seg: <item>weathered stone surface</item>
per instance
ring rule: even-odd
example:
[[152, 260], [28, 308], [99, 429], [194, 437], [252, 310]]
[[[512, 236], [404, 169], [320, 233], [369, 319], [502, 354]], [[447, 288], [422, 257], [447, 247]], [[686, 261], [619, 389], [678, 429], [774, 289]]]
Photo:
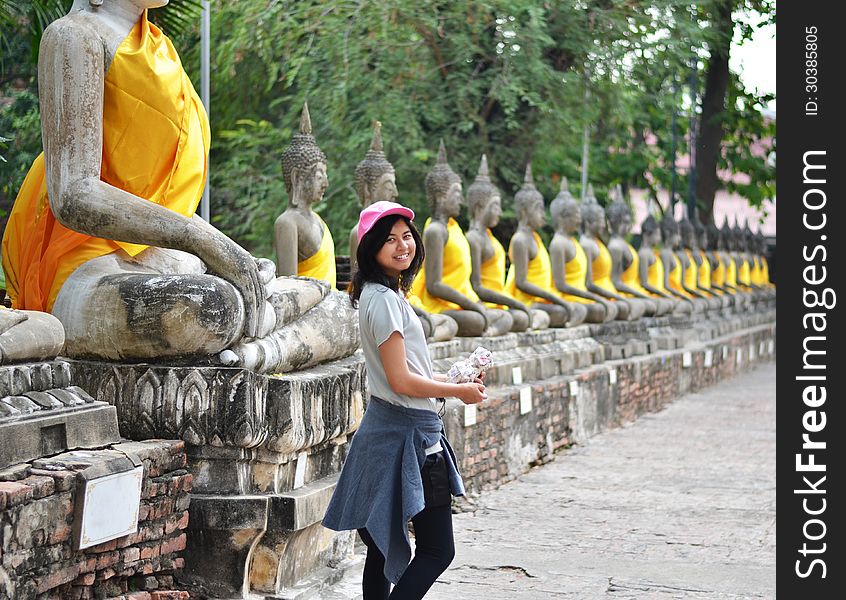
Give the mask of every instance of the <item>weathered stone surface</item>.
[[191, 476], [183, 470], [168, 470], [173, 463], [184, 464], [184, 446], [177, 441], [143, 442], [145, 471], [137, 532], [81, 551], [75, 550], [73, 531], [74, 517], [80, 495], [75, 487], [79, 477], [97, 477], [134, 467], [135, 463], [126, 453], [114, 449], [126, 444], [120, 444], [108, 449], [69, 452], [27, 464], [25, 476], [14, 481], [0, 481], [0, 598], [105, 598], [126, 593], [131, 579], [135, 598], [153, 598], [145, 590], [158, 590], [162, 595], [158, 598], [171, 598], [173, 583], [172, 571], [181, 569], [184, 559], [179, 555], [185, 549]]
[[26, 396], [8, 397], [0, 401], [0, 406], [10, 406], [19, 410], [17, 414], [8, 414], [4, 417], [0, 408], [0, 465], [8, 465], [28, 461], [74, 448], [96, 448], [120, 441], [115, 408], [103, 402], [82, 403], [75, 406], [66, 406], [52, 394], [41, 392], [28, 392], [37, 402]]

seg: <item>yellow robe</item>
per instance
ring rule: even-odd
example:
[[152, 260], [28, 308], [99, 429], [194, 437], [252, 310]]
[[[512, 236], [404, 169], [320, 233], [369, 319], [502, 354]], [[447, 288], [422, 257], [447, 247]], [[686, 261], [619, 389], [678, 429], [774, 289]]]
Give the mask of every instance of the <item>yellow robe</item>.
[[335, 251], [333, 239], [330, 230], [320, 217], [316, 215], [318, 219], [323, 225], [323, 234], [320, 247], [314, 255], [302, 261], [298, 262], [297, 269], [297, 275], [308, 277], [328, 282], [333, 290], [337, 289], [336, 286], [336, 274]]
[[[210, 140], [207, 115], [169, 39], [154, 25], [148, 22], [146, 11], [118, 48], [105, 78], [103, 105], [103, 151], [100, 177], [102, 181], [168, 208], [186, 217], [192, 217], [200, 200], [207, 173], [207, 159]], [[2, 243], [3, 264], [9, 293], [15, 308], [49, 311], [63, 283], [76, 268], [89, 260], [121, 249], [133, 257], [148, 246], [96, 238], [67, 229], [55, 220], [47, 198], [44, 159], [42, 154], [37, 157], [25, 179], [11, 212]]]
[[675, 291], [687, 298], [691, 298], [691, 294], [686, 291], [682, 286], [682, 268], [680, 259], [673, 253], [675, 260], [675, 266], [669, 271], [669, 279], [670, 287]]
[[762, 280], [762, 275], [760, 259], [757, 255], [753, 255], [753, 261], [752, 266], [750, 272], [750, 279], [752, 284], [756, 286], [761, 286], [765, 284]]
[[[527, 281], [552, 294], [556, 293], [553, 287], [550, 261], [548, 252], [539, 235], [533, 231], [533, 236], [538, 248], [536, 256], [528, 262]], [[550, 303], [548, 300], [527, 294], [517, 288], [516, 283], [516, 274], [512, 258], [512, 263], [508, 271], [505, 287], [507, 293], [515, 299], [528, 305], [535, 303]]]
[[698, 283], [700, 288], [703, 288], [716, 295], [722, 295], [721, 291], [713, 288], [711, 281], [711, 268], [710, 263], [705, 252], [700, 250], [699, 253], [702, 262], [698, 269]]
[[713, 254], [717, 261], [717, 266], [711, 273], [711, 281], [713, 286], [725, 287], [726, 281], [727, 270], [720, 254], [716, 250]]
[[694, 289], [697, 287], [698, 277], [698, 270], [697, 265], [690, 250], [686, 249], [684, 251], [689, 261], [688, 267], [684, 271], [684, 283], [687, 288]]
[[[469, 244], [460, 226], [455, 219], [450, 218], [447, 224], [448, 239], [443, 249], [442, 283], [452, 288], [474, 302], [478, 302], [479, 298], [472, 288], [470, 277], [472, 267]], [[461, 310], [461, 306], [431, 295], [426, 288], [425, 273], [425, 261], [430, 259], [425, 258], [423, 267], [419, 272], [412, 285], [411, 291], [419, 300], [424, 310], [431, 313], [439, 313], [449, 310]], [[431, 219], [427, 219], [423, 229], [429, 226]]]
[[599, 253], [596, 259], [592, 261], [592, 269], [593, 283], [598, 286], [607, 291], [615, 294], [619, 294], [611, 279], [612, 263], [612, 258], [607, 248], [603, 242], [597, 238], [595, 240], [599, 250]]
[[766, 257], [762, 257], [762, 277], [764, 284], [770, 287], [775, 287], [773, 283], [771, 282], [769, 274], [768, 266], [768, 262]]
[[[636, 290], [642, 294], [648, 296], [654, 295], [643, 287], [640, 281], [639, 262], [639, 255], [633, 246], [627, 242], [625, 242], [631, 257], [631, 262], [628, 268], [624, 270], [621, 276], [622, 282], [627, 286]], [[631, 297], [635, 297], [634, 295], [622, 292], [623, 296]]]
[[[585, 252], [576, 238], [570, 236], [570, 240], [574, 245], [576, 250], [576, 254], [574, 258], [565, 264], [565, 280], [568, 285], [579, 290], [586, 291], [587, 259]], [[596, 302], [593, 300], [561, 292], [556, 289], [556, 293], [563, 299], [567, 301], [585, 304], [591, 304]]]
[[750, 267], [748, 259], [743, 258], [738, 268], [737, 277], [737, 281], [742, 285], [748, 287], [751, 285], [750, 272]]
[[[491, 242], [494, 252], [493, 256], [483, 263], [480, 268], [481, 284], [483, 287], [504, 295], [509, 295], [505, 289], [506, 269], [506, 254], [504, 248], [497, 238], [493, 234], [489, 227], [486, 231], [487, 235]], [[485, 302], [486, 306], [493, 308], [508, 309], [507, 306], [489, 302]]]
[[737, 277], [737, 265], [734, 257], [729, 256], [726, 277], [726, 284], [732, 287], [737, 288], [738, 284]]
[[652, 264], [648, 266], [648, 281], [649, 285], [661, 291], [667, 291], [664, 282], [664, 268], [662, 260], [661, 260], [659, 251], [653, 250], [655, 260]]

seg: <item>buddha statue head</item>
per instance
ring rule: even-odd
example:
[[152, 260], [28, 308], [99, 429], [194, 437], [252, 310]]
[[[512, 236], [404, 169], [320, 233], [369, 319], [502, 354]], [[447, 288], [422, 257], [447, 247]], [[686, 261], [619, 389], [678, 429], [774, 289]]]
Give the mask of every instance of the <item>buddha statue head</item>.
[[760, 229], [755, 236], [757, 253], [762, 256], [766, 254], [767, 247], [765, 237]]
[[660, 223], [662, 237], [667, 247], [673, 250], [679, 246], [680, 240], [680, 232], [678, 224], [671, 214], [666, 213]]
[[736, 252], [745, 252], [745, 245], [744, 241], [743, 232], [739, 225], [737, 217], [735, 217], [735, 223], [732, 229], [733, 247]]
[[533, 230], [539, 229], [546, 224], [546, 219], [544, 201], [542, 194], [538, 191], [533, 182], [533, 178], [531, 166], [531, 162], [528, 162], [526, 168], [523, 185], [515, 195], [515, 206], [517, 214], [518, 222], [528, 225]]
[[699, 218], [693, 220], [695, 247], [701, 250], [705, 250], [709, 248], [708, 235], [708, 230], [702, 223]]
[[395, 201], [398, 195], [394, 166], [387, 160], [383, 149], [381, 131], [381, 125], [380, 121], [374, 121], [373, 134], [371, 145], [363, 160], [359, 162], [355, 170], [355, 181], [356, 191], [362, 206], [366, 207], [378, 201]]
[[483, 153], [477, 175], [472, 184], [468, 187], [467, 194], [468, 209], [472, 221], [478, 222], [482, 227], [491, 228], [497, 225], [501, 216], [501, 194], [499, 190], [492, 182], [489, 176], [488, 165], [486, 157]]
[[656, 219], [650, 214], [641, 224], [641, 229], [642, 245], [648, 247], [653, 247], [660, 243], [662, 238], [661, 229]]
[[685, 216], [678, 221], [679, 230], [681, 242], [681, 246], [686, 249], [693, 249], [695, 245], [695, 233], [694, 228], [690, 220]]
[[754, 234], [749, 226], [748, 218], [746, 218], [743, 233], [744, 246], [747, 251], [752, 252], [756, 252], [757, 243], [755, 239]]
[[631, 230], [632, 222], [632, 213], [630, 207], [623, 198], [621, 190], [618, 185], [611, 196], [613, 200], [606, 210], [607, 218], [612, 235], [623, 237], [627, 235]]
[[721, 228], [720, 243], [721, 241], [720, 249], [730, 252], [734, 251], [733, 234], [732, 230], [728, 222], [728, 218], [727, 215]]
[[553, 223], [556, 229], [561, 229], [570, 236], [581, 228], [582, 219], [581, 206], [572, 195], [569, 190], [568, 181], [566, 177], [562, 177], [560, 184], [560, 191], [550, 205], [550, 211]]
[[282, 155], [283, 178], [291, 207], [308, 207], [321, 199], [328, 185], [327, 166], [326, 156], [318, 146], [312, 133], [312, 128], [307, 103], [305, 103], [301, 114], [300, 125], [300, 133], [294, 135], [292, 142]]
[[463, 199], [462, 178], [452, 170], [447, 161], [447, 157], [443, 140], [441, 140], [436, 164], [426, 176], [424, 182], [428, 202], [433, 216], [454, 217], [459, 216]]
[[593, 191], [592, 185], [589, 184], [587, 194], [582, 204], [583, 231], [588, 234], [597, 237], [606, 231], [606, 218], [605, 211], [602, 206], [598, 203]]
[[722, 242], [720, 229], [712, 222], [707, 225], [707, 236], [708, 242], [707, 249], [710, 251], [720, 251]]

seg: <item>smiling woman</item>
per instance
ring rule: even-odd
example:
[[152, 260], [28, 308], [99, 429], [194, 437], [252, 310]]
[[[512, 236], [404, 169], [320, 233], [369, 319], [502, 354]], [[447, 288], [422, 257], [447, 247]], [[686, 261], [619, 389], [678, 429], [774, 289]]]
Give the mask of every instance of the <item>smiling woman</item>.
[[[464, 495], [463, 483], [437, 410], [444, 396], [453, 396], [471, 405], [487, 398], [482, 380], [459, 384], [447, 383], [443, 375], [435, 375], [422, 327], [406, 296], [423, 259], [422, 242], [413, 221], [414, 211], [391, 201], [378, 201], [361, 211], [357, 229], [359, 243], [357, 251], [358, 268], [349, 290], [352, 303], [358, 305], [361, 340], [371, 397], [361, 424], [352, 441], [344, 467], [322, 524], [336, 531], [357, 529], [368, 549], [363, 578], [363, 600], [406, 599], [421, 599], [454, 557], [451, 509], [451, 495]], [[412, 561], [407, 524], [410, 519], [414, 523], [416, 535], [415, 557]], [[391, 594], [391, 583], [397, 584]]]

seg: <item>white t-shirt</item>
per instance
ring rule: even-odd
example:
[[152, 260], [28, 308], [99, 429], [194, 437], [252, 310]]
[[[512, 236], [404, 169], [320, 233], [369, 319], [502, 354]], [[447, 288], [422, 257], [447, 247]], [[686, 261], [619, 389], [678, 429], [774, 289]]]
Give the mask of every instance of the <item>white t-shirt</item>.
[[385, 286], [374, 283], [365, 283], [359, 301], [359, 320], [361, 341], [368, 378], [369, 393], [384, 400], [404, 407], [437, 411], [439, 402], [432, 398], [419, 398], [395, 393], [388, 383], [379, 351], [379, 346], [387, 340], [395, 330], [404, 337], [406, 360], [409, 371], [431, 379], [433, 375], [432, 363], [422, 326], [417, 316], [408, 302], [397, 293]]

